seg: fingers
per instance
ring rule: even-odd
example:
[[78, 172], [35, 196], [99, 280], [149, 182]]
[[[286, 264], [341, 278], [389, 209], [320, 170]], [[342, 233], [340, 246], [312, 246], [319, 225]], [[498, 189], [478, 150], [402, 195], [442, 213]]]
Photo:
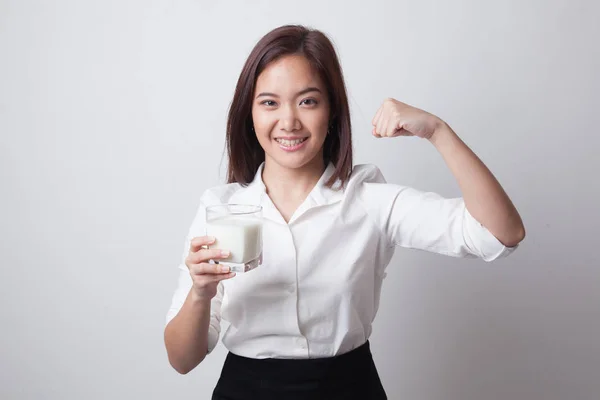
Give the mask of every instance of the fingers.
[[402, 122], [398, 122], [400, 117], [396, 117], [391, 120], [387, 127], [386, 137], [387, 136], [392, 137], [404, 135], [408, 132], [404, 130], [402, 126]]
[[383, 127], [386, 123], [386, 111], [385, 113], [386, 105], [385, 101], [380, 107], [372, 121], [372, 125], [374, 126], [373, 131], [373, 135], [378, 138], [385, 136], [384, 134]]
[[230, 267], [226, 265], [218, 264], [202, 263], [194, 264], [189, 267], [191, 275], [221, 275], [225, 274], [225, 275], [230, 273]]
[[202, 236], [200, 237], [195, 237], [191, 240], [190, 245], [190, 252], [196, 252], [202, 248], [203, 246], [207, 246], [214, 243], [216, 239], [214, 237], [206, 236]]
[[389, 123], [387, 117], [384, 113], [380, 119], [376, 128], [376, 132], [382, 137], [388, 136], [387, 131], [387, 127]]
[[224, 280], [230, 279], [236, 276], [236, 273], [232, 272], [230, 273], [219, 275], [213, 275], [212, 277], [216, 282]]
[[377, 137], [383, 137], [390, 136], [393, 131], [390, 131], [389, 126], [394, 123], [394, 119], [390, 115], [389, 105], [387, 104], [390, 103], [386, 100], [381, 106], [378, 110], [372, 122], [374, 128], [373, 135]]
[[212, 274], [210, 275], [206, 274], [196, 275], [192, 275], [192, 278], [195, 282], [196, 286], [200, 288], [204, 286], [204, 287], [210, 284], [221, 281], [230, 279], [236, 276], [236, 273], [230, 272], [232, 273], [217, 274]]
[[200, 288], [205, 286], [211, 283], [218, 282], [222, 280], [230, 279], [237, 275], [235, 273], [230, 271], [230, 267], [217, 264], [200, 263], [192, 266], [190, 269], [190, 274], [196, 286]]
[[198, 264], [191, 269], [190, 273], [195, 289], [200, 293], [208, 291], [213, 293], [208, 297], [212, 298], [215, 294], [215, 284], [221, 281], [230, 279], [236, 276], [236, 273], [232, 272], [204, 273], [201, 271], [210, 271], [217, 265], [211, 264]]
[[380, 138], [381, 137], [410, 136], [410, 133], [404, 129], [404, 120], [402, 111], [406, 105], [391, 98], [387, 98], [383, 103], [377, 112], [372, 122], [374, 127], [372, 132], [373, 136]]
[[210, 260], [219, 260], [226, 259], [230, 256], [230, 252], [228, 250], [214, 249], [201, 249], [196, 252], [190, 252], [186, 260], [186, 265], [191, 266], [189, 265], [196, 264], [206, 262]]
[[375, 117], [373, 118], [372, 123], [373, 126], [377, 126], [380, 117], [383, 111], [383, 104], [378, 110], [376, 113]]

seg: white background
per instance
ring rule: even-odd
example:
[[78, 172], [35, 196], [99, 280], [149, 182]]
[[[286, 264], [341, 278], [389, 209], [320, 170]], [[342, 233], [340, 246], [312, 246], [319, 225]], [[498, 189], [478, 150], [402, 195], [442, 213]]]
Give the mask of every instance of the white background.
[[260, 36], [285, 23], [303, 23], [327, 32], [338, 49], [346, 77], [353, 115], [355, 163], [376, 163], [389, 181], [454, 196], [459, 190], [435, 149], [426, 141], [409, 138], [377, 140], [370, 136], [370, 121], [383, 99], [389, 96], [427, 110], [446, 120], [495, 173], [521, 212], [529, 234], [519, 250], [509, 258], [490, 264], [400, 249], [390, 265], [371, 342], [375, 360], [390, 399], [443, 400], [596, 400], [600, 394], [600, 302], [598, 180], [600, 57], [599, 2], [590, 1], [328, 1], [53, 1], [1, 0], [0, 17], [0, 397], [6, 399], [209, 399], [226, 353], [222, 345], [191, 373], [181, 377], [168, 364], [163, 342], [164, 319], [175, 285], [183, 242], [203, 190], [224, 180], [224, 129], [227, 110], [242, 63]]

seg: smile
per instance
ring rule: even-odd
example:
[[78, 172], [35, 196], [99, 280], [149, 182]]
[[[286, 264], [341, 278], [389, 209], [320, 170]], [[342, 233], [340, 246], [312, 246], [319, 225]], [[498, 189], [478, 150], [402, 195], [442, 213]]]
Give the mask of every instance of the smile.
[[275, 140], [282, 145], [286, 147], [292, 147], [300, 144], [307, 140], [309, 138], [304, 138], [292, 140], [283, 139], [279, 138], [276, 138]]
[[304, 138], [296, 139], [292, 140], [288, 139], [276, 138], [275, 141], [277, 141], [279, 145], [279, 147], [285, 151], [294, 151], [298, 150], [303, 147], [308, 138]]

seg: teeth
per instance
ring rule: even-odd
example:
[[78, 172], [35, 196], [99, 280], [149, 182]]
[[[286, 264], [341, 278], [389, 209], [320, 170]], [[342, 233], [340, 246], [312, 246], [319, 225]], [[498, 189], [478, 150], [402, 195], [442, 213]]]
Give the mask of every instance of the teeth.
[[305, 138], [301, 139], [292, 140], [280, 139], [276, 139], [276, 141], [284, 146], [288, 147], [292, 147], [297, 145], [305, 141], [307, 139]]

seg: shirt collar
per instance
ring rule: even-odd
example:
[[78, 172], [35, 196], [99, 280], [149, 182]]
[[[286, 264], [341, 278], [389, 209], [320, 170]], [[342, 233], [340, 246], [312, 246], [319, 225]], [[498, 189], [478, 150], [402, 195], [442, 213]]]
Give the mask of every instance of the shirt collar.
[[315, 202], [317, 206], [331, 204], [341, 200], [343, 197], [343, 191], [339, 178], [330, 189], [326, 184], [327, 182], [335, 172], [335, 166], [330, 162], [319, 180], [309, 195]]
[[[340, 201], [343, 197], [343, 191], [339, 179], [334, 184], [332, 188], [327, 187], [325, 184], [335, 172], [335, 166], [330, 162], [327, 166], [324, 172], [315, 186], [310, 193], [309, 196], [314, 206], [318, 206], [330, 204]], [[264, 199], [263, 195], [267, 197], [266, 188], [262, 179], [262, 174], [264, 167], [264, 161], [259, 167], [252, 182], [246, 188], [242, 190], [243, 194], [243, 200], [252, 204], [260, 205]]]

